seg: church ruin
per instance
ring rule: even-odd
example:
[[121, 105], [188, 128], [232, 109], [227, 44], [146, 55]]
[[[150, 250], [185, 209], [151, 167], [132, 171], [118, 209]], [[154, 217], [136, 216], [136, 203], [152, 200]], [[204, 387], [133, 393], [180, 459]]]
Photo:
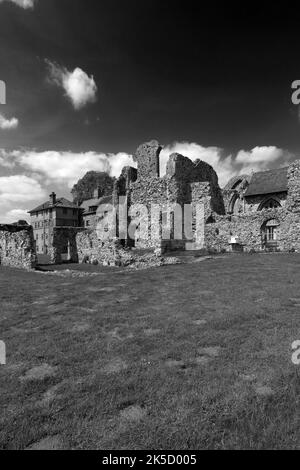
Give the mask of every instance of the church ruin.
[[[210, 164], [200, 160], [192, 161], [188, 158], [176, 153], [169, 156], [165, 175], [160, 176], [160, 153], [163, 147], [154, 140], [139, 146], [134, 156], [137, 168], [125, 167], [118, 179], [93, 172], [88, 173], [86, 189], [84, 177], [73, 189], [73, 202], [59, 199], [41, 206], [42, 212], [39, 220], [39, 207], [32, 211], [33, 227], [27, 228], [8, 226], [0, 226], [0, 264], [33, 268], [36, 258], [35, 246], [42, 235], [37, 231], [45, 231], [49, 224], [44, 215], [45, 208], [50, 214], [61, 203], [65, 220], [69, 209], [71, 222], [55, 224], [47, 238], [47, 251], [51, 263], [72, 262], [91, 262], [110, 265], [123, 265], [131, 262], [138, 250], [147, 250], [158, 256], [173, 250], [201, 250], [206, 253], [216, 253], [233, 251], [258, 252], [275, 251], [300, 252], [300, 160], [296, 160], [287, 167], [233, 177], [222, 190], [219, 185], [217, 174]], [[108, 186], [100, 188], [96, 184], [105, 181]]]
[[[199, 160], [193, 162], [188, 158], [178, 154], [170, 155], [164, 177], [160, 176], [159, 158], [162, 148], [156, 140], [140, 145], [134, 157], [138, 168], [125, 167], [119, 179], [115, 181], [112, 196], [98, 199], [99, 207], [103, 206], [102, 213], [94, 209], [93, 215], [87, 211], [89, 218], [89, 229], [80, 233], [77, 244], [80, 254], [79, 258], [89, 257], [101, 259], [102, 253], [106, 255], [111, 243], [97, 235], [97, 225], [104, 216], [115, 210], [115, 237], [120, 248], [149, 248], [161, 253], [171, 250], [204, 250], [209, 252], [246, 251], [300, 251], [300, 161], [295, 161], [287, 167], [235, 177], [230, 180], [223, 190], [219, 187], [217, 174], [209, 164]], [[174, 206], [183, 208], [189, 207], [192, 213], [192, 225], [190, 235], [176, 237], [174, 226]], [[154, 206], [158, 208], [159, 231], [156, 239], [151, 236], [153, 229], [149, 215]], [[195, 211], [198, 206], [203, 208], [203, 227], [197, 227]], [[129, 234], [128, 227], [136, 220], [136, 215], [138, 219], [133, 236]], [[166, 223], [170, 230], [170, 237], [165, 239], [163, 235]], [[122, 226], [124, 219], [120, 217], [120, 210], [125, 211], [128, 223]], [[142, 223], [148, 227], [141, 238], [139, 227]], [[141, 208], [138, 214], [131, 214], [132, 206]], [[143, 210], [147, 219], [143, 222]], [[123, 205], [117, 205], [121, 199]]]

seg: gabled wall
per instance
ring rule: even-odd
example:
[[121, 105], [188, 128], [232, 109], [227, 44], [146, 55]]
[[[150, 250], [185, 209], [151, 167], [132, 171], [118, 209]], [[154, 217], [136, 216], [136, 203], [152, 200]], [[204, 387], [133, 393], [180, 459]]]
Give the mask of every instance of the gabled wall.
[[267, 195], [259, 195], [251, 198], [252, 205], [250, 210], [243, 213], [216, 218], [215, 223], [207, 224], [205, 228], [205, 244], [208, 249], [224, 250], [228, 251], [230, 248], [230, 242], [232, 237], [237, 237], [246, 251], [253, 249], [257, 251], [262, 250], [262, 226], [269, 220], [274, 219], [278, 221], [279, 225], [277, 229], [277, 238], [278, 250], [283, 251], [295, 250], [300, 251], [300, 159], [289, 165], [288, 174], [288, 193], [279, 193], [275, 195], [279, 198], [282, 205], [282, 208], [258, 210], [260, 204]]

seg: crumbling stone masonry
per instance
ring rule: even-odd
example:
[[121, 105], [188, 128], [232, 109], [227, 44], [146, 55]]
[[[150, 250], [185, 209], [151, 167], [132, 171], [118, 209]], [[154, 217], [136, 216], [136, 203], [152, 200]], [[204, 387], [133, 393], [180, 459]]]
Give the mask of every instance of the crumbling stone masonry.
[[[257, 195], [246, 198], [245, 205], [241, 210], [230, 210], [230, 203], [229, 206], [229, 213], [225, 216], [216, 216], [213, 223], [205, 225], [205, 244], [208, 249], [212, 249], [218, 251], [228, 251], [230, 248], [230, 240], [235, 237], [243, 247], [245, 251], [261, 251], [265, 249], [264, 242], [264, 229], [269, 225], [273, 226], [276, 231], [276, 235], [275, 246], [277, 251], [296, 251], [300, 252], [300, 159], [290, 164], [287, 170], [287, 186], [286, 191], [278, 192], [266, 195]], [[279, 206], [271, 208], [261, 208], [261, 204], [269, 198], [275, 198]], [[226, 188], [225, 196], [229, 195]], [[242, 187], [242, 192], [246, 188]], [[231, 198], [233, 193], [231, 190]]]
[[29, 269], [35, 268], [37, 262], [35, 248], [33, 233], [33, 228], [30, 226], [0, 225], [0, 265], [18, 268]]
[[49, 249], [50, 262], [54, 264], [59, 264], [65, 261], [65, 262], [78, 263], [78, 253], [77, 240], [76, 238], [77, 234], [84, 230], [83, 228], [69, 227], [53, 227], [53, 238], [51, 246]]
[[[158, 141], [154, 140], [139, 146], [133, 159], [137, 162], [137, 171], [131, 168], [125, 168], [114, 188], [114, 201], [118, 201], [119, 196], [126, 196], [129, 215], [129, 221], [134, 223], [135, 215], [129, 213], [132, 205], [144, 207], [148, 209], [137, 214], [140, 226], [148, 226], [148, 232], [141, 237], [137, 229], [134, 244], [137, 248], [172, 249], [185, 249], [187, 244], [193, 244], [194, 248], [202, 248], [204, 244], [203, 235], [197, 232], [196, 223], [196, 207], [203, 204], [204, 208], [204, 219], [209, 218], [213, 213], [226, 214], [221, 190], [219, 186], [217, 174], [209, 164], [199, 160], [193, 161], [179, 154], [172, 154], [169, 158], [165, 176], [160, 177], [159, 170], [159, 156], [162, 148]], [[181, 236], [176, 238], [174, 231], [172, 209], [177, 205], [184, 209], [185, 205], [191, 205], [193, 214], [193, 238], [187, 238], [183, 232]], [[160, 230], [155, 239], [152, 235], [153, 221], [149, 214], [159, 220]], [[163, 230], [164, 224], [170, 227], [171, 237], [166, 240], [163, 236]]]
[[[209, 218], [214, 214], [225, 214], [224, 204], [216, 173], [210, 165], [200, 160], [193, 162], [182, 155], [176, 154], [171, 155], [168, 162], [165, 176], [161, 177], [159, 172], [160, 166], [159, 156], [162, 148], [158, 142], [153, 140], [138, 147], [134, 159], [137, 163], [137, 169], [130, 167], [124, 167], [120, 177], [115, 181], [112, 198], [112, 205], [115, 211], [115, 232], [110, 239], [102, 238], [97, 231], [97, 223], [103, 218], [101, 208], [97, 211], [93, 228], [81, 232], [76, 235], [76, 243], [79, 262], [103, 263], [111, 265], [128, 264], [132, 263], [132, 257], [138, 257], [136, 249], [130, 252], [129, 248], [144, 249], [152, 249], [158, 257], [165, 251], [171, 249], [185, 249], [188, 244], [192, 244], [193, 248], [204, 248], [204, 230], [198, 233], [196, 223], [196, 207], [203, 207], [203, 218]], [[186, 205], [192, 206], [192, 218], [191, 237], [187, 237], [183, 230], [177, 238], [174, 228], [174, 207], [180, 207], [183, 211]], [[158, 233], [153, 237], [153, 216], [158, 222]], [[171, 237], [164, 239], [164, 230], [168, 226]], [[142, 224], [146, 229], [146, 233], [141, 234], [139, 228]], [[136, 214], [132, 212], [133, 206], [141, 209]]]
[[218, 251], [230, 251], [230, 241], [234, 236], [244, 248], [244, 251], [263, 251], [262, 228], [271, 220], [278, 222], [277, 241], [277, 251], [300, 251], [300, 212], [298, 215], [289, 213], [283, 209], [274, 210], [270, 209], [250, 214], [232, 216], [220, 217], [216, 219], [215, 223], [205, 225], [205, 244], [208, 249]]
[[110, 266], [126, 266], [130, 264], [134, 261], [131, 252], [123, 247], [120, 241], [116, 239], [106, 240], [102, 241], [98, 239], [96, 230], [84, 230], [86, 231], [79, 232], [76, 237], [76, 243], [78, 250], [78, 259], [79, 263], [100, 264]]
[[[180, 249], [202, 249], [210, 251], [230, 251], [233, 245], [246, 251], [300, 251], [300, 161], [293, 162], [288, 167], [245, 175], [234, 176], [222, 191], [219, 186], [217, 172], [208, 164], [200, 160], [192, 161], [188, 158], [179, 154], [170, 155], [164, 176], [160, 177], [160, 165], [159, 158], [162, 147], [155, 139], [139, 146], [134, 157], [138, 168], [125, 167], [120, 176], [113, 184], [113, 193], [109, 199], [112, 203], [95, 211], [95, 220], [89, 229], [66, 228], [57, 228], [54, 232], [51, 260], [56, 263], [64, 260], [95, 263], [117, 266], [133, 264], [144, 249], [152, 249], [152, 254], [159, 259], [164, 251]], [[188, 233], [182, 230], [179, 236], [174, 225], [175, 213], [174, 207], [179, 207], [184, 215], [187, 206], [191, 212], [191, 229]], [[100, 221], [107, 223], [106, 214], [113, 215], [114, 229], [108, 238], [98, 229]], [[157, 223], [158, 231], [153, 238], [153, 217]], [[199, 207], [202, 212], [199, 218]], [[145, 230], [141, 231], [141, 225]]]

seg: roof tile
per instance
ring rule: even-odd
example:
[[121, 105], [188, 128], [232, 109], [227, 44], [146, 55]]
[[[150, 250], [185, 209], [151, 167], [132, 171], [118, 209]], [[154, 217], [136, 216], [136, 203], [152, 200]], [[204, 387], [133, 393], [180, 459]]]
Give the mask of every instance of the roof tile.
[[283, 192], [288, 192], [288, 182], [287, 173], [288, 167], [281, 168], [254, 173], [251, 178], [250, 183], [245, 193], [245, 197], [250, 196], [268, 194]]

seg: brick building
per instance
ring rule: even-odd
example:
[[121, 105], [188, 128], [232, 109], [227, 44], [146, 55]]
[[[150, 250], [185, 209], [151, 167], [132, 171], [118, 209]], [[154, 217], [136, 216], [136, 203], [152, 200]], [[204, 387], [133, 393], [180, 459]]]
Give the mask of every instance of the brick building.
[[89, 229], [95, 228], [99, 219], [105, 215], [111, 208], [113, 201], [112, 195], [105, 196], [101, 196], [101, 188], [97, 188], [94, 192], [94, 197], [90, 199], [84, 200], [80, 206], [81, 224], [84, 228]]
[[[79, 214], [80, 210], [78, 206], [64, 198], [57, 198], [55, 193], [52, 193], [49, 197], [48, 201], [29, 211], [31, 219], [31, 224], [33, 228], [37, 254], [43, 254], [47, 255], [53, 244], [53, 230], [57, 227], [79, 227]], [[67, 254], [68, 246], [63, 247], [63, 252]]]

